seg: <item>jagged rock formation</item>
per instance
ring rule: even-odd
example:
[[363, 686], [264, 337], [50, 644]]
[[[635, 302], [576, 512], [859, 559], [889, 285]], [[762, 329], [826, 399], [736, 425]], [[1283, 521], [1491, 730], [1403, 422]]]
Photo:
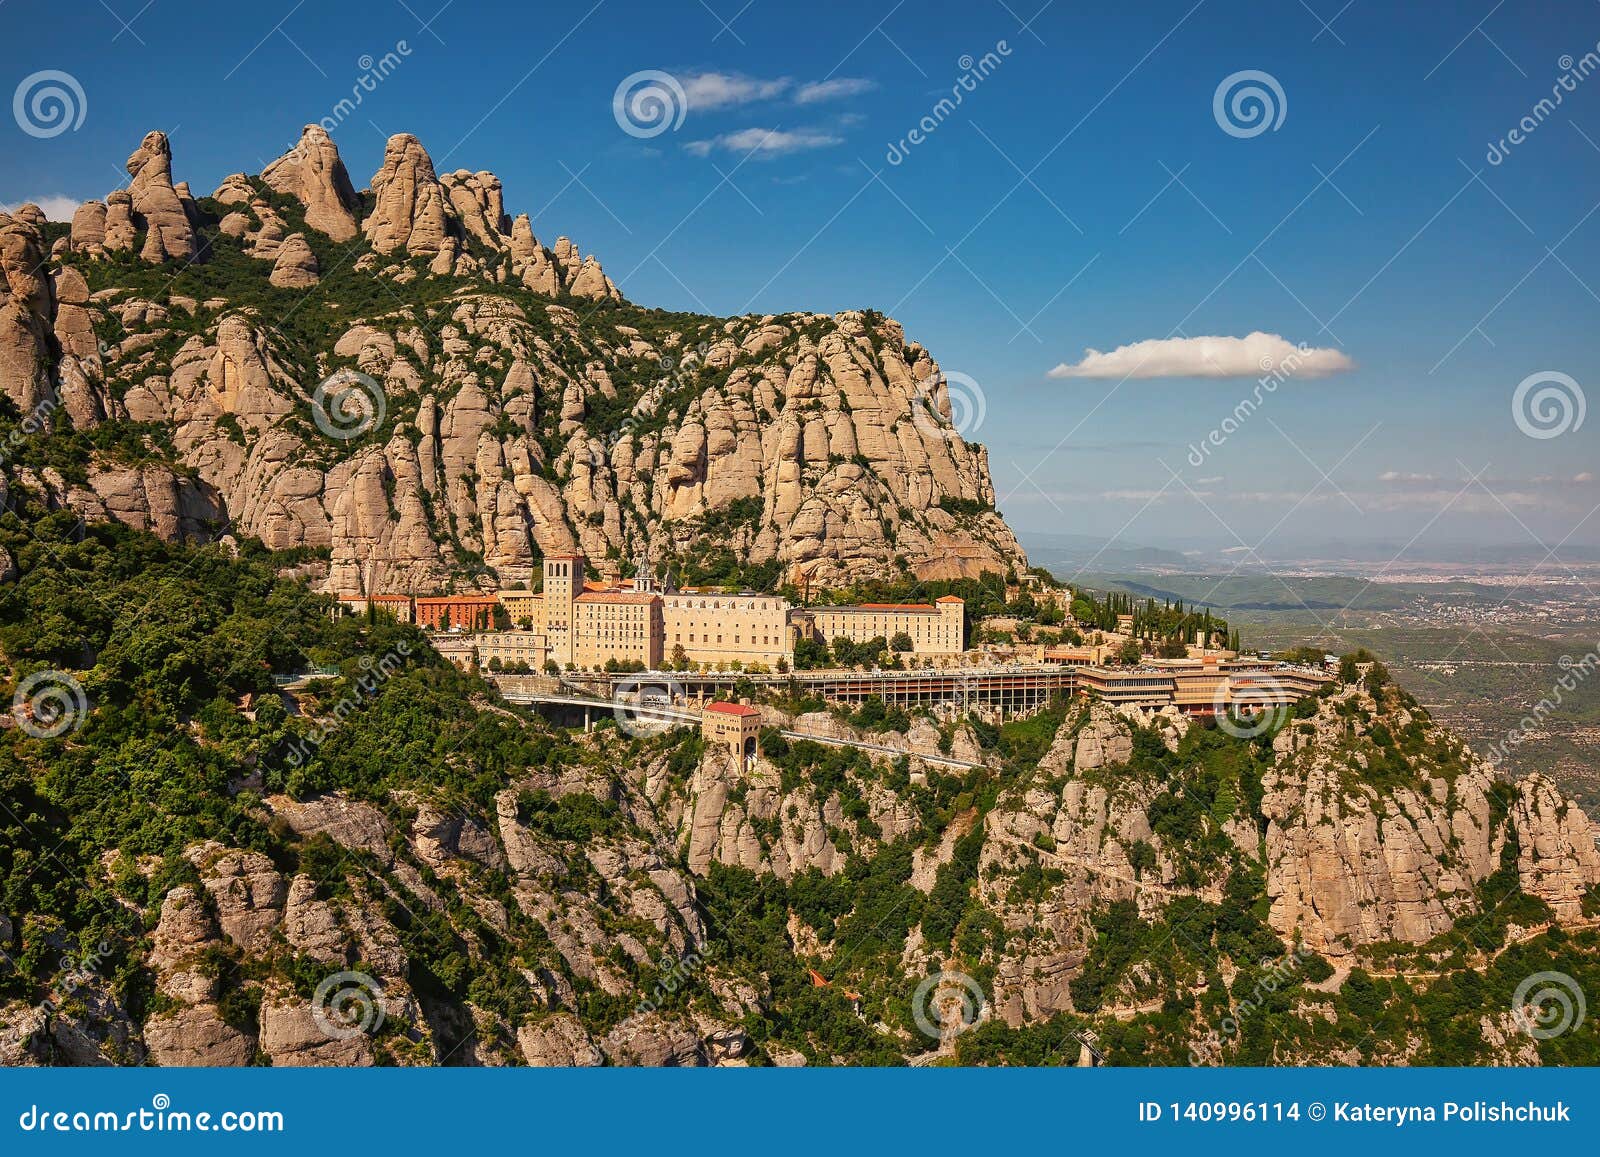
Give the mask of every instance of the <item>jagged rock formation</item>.
[[[263, 170], [260, 178], [276, 191], [295, 197], [304, 207], [307, 224], [341, 243], [357, 236], [360, 202], [335, 145], [326, 130], [316, 125], [306, 125], [295, 147]], [[231, 192], [225, 188], [218, 191], [217, 200], [233, 204]]]
[[172, 154], [167, 134], [152, 130], [125, 162], [130, 179], [127, 187], [111, 193], [104, 202], [89, 201], [75, 211], [67, 243], [69, 251], [90, 256], [132, 250], [140, 233], [144, 234], [139, 256], [148, 263], [194, 260], [198, 250], [196, 222], [198, 211], [186, 183], [175, 186], [172, 179]]
[[[1171, 810], [1172, 782], [1133, 769], [1137, 730], [1156, 735], [1167, 752], [1180, 753], [1192, 723], [1171, 709], [1157, 714], [1093, 704], [1063, 726], [1038, 766], [984, 817], [974, 894], [1003, 931], [982, 962], [994, 971], [993, 1015], [1015, 1027], [1074, 1011], [1071, 983], [1082, 971], [1096, 936], [1092, 917], [1113, 902], [1129, 902], [1143, 918], [1157, 921], [1178, 898], [1223, 904], [1230, 861], [1263, 873], [1271, 927], [1286, 942], [1341, 962], [1381, 943], [1425, 945], [1481, 918], [1503, 895], [1483, 899], [1478, 887], [1506, 863], [1521, 893], [1547, 903], [1553, 921], [1585, 923], [1584, 900], [1600, 882], [1599, 827], [1547, 780], [1536, 776], [1508, 788], [1460, 742], [1405, 706], [1385, 710], [1365, 691], [1348, 687], [1278, 734], [1258, 811], [1213, 818], [1208, 854], [1164, 831], [1153, 818]], [[846, 790], [819, 792], [809, 784], [783, 791], [777, 773], [760, 762], [743, 777], [711, 751], [686, 787], [682, 808], [665, 798], [692, 870], [703, 875], [714, 861], [789, 880], [810, 869], [832, 876], [894, 839], [923, 839], [921, 822], [903, 797], [872, 778], [852, 778]], [[1379, 732], [1412, 736], [1414, 782], [1374, 788], [1366, 769], [1380, 757]], [[972, 825], [956, 819], [937, 842], [916, 851], [910, 884], [927, 893]], [[913, 929], [904, 952], [908, 977], [929, 966], [919, 930]], [[826, 956], [830, 949], [803, 926], [790, 923], [796, 950]], [[918, 742], [914, 728], [907, 749], [932, 754], [932, 729]], [[846, 815], [842, 804], [859, 799], [865, 824]], [[849, 733], [832, 719], [815, 733]], [[1041, 869], [1057, 877], [1040, 888]]]
[[0, 376], [6, 394], [25, 415], [53, 397], [49, 375], [51, 359], [50, 335], [55, 313], [55, 300], [47, 267], [45, 249], [38, 225], [23, 217], [0, 213]]
[[173, 185], [170, 146], [165, 133], [154, 131], [146, 135], [138, 149], [128, 158], [126, 166], [131, 178], [128, 186], [134, 227], [146, 234], [140, 255], [146, 261], [187, 260], [195, 256], [196, 242], [185, 199]]
[[[872, 576], [961, 577], [1026, 565], [1015, 538], [996, 512], [985, 450], [960, 438], [936, 362], [892, 321], [866, 312], [661, 321], [628, 307], [597, 261], [562, 236], [547, 250], [525, 215], [509, 219], [499, 178], [463, 169], [438, 176], [424, 147], [408, 133], [391, 137], [364, 216], [331, 137], [314, 125], [257, 179], [236, 173], [199, 205], [173, 185], [169, 142], [152, 132], [129, 160], [130, 187], [79, 209], [52, 265], [44, 221], [20, 212], [0, 226], [8, 288], [0, 329], [4, 390], [22, 409], [63, 404], [80, 430], [107, 422], [169, 426], [177, 456], [151, 446], [152, 465], [169, 474], [182, 499], [143, 509], [125, 464], [91, 469], [91, 488], [52, 493], [54, 500], [167, 530], [210, 519], [272, 545], [325, 551], [322, 577], [331, 590], [428, 590], [447, 586], [476, 567], [504, 584], [530, 579], [542, 554], [570, 549], [663, 559], [719, 547], [821, 585]], [[313, 309], [286, 306], [278, 317], [221, 297], [185, 293], [181, 270], [155, 297], [123, 285], [98, 257], [135, 248], [148, 262], [205, 260], [209, 247], [232, 246], [261, 262], [260, 285], [337, 297], [354, 279], [389, 278], [383, 313], [349, 317], [330, 340]], [[383, 394], [384, 425], [350, 440], [327, 436], [314, 424], [313, 391], [336, 367], [368, 374]], [[302, 322], [314, 328], [310, 361], [282, 329]], [[582, 315], [548, 297], [588, 303]]]
[[383, 165], [370, 181], [375, 206], [362, 227], [375, 252], [386, 255], [403, 248], [408, 254], [432, 256], [439, 253], [448, 236], [445, 193], [434, 172], [432, 162], [418, 140], [409, 134], [400, 134], [388, 139]]
[[[725, 985], [712, 965], [700, 977], [711, 996], [690, 1018], [640, 1008], [597, 1041], [571, 1011], [579, 1002], [575, 982], [631, 1001], [636, 971], [669, 960], [698, 961], [708, 937], [691, 882], [647, 841], [628, 835], [592, 839], [584, 847], [554, 839], [519, 815], [519, 795], [537, 789], [559, 799], [581, 793], [612, 803], [613, 784], [604, 777], [569, 769], [531, 775], [503, 793], [499, 814], [488, 823], [439, 811], [426, 800], [407, 798], [415, 817], [401, 828], [375, 807], [336, 796], [265, 799], [262, 820], [282, 824], [295, 838], [328, 840], [349, 861], [335, 878], [283, 873], [264, 855], [207, 842], [186, 849], [201, 883], [171, 888], [160, 901], [145, 962], [160, 998], [160, 1008], [138, 1025], [88, 976], [73, 1003], [47, 1018], [23, 1004], [0, 1007], [0, 1064], [144, 1062], [161, 1065], [368, 1065], [376, 1064], [693, 1065], [740, 1063], [744, 1036], [733, 1024], [758, 1000], [746, 984]], [[470, 954], [481, 955], [483, 936], [529, 936], [528, 964], [515, 979], [531, 1009], [527, 1024], [511, 1024], [480, 1008], [443, 1003], [413, 986], [413, 962], [391, 914], [452, 924], [446, 914], [457, 900], [473, 915], [455, 927]], [[282, 967], [298, 961], [297, 969], [333, 978], [322, 999], [292, 987]], [[621, 805], [646, 833], [661, 834], [642, 795], [625, 787]], [[231, 962], [243, 960], [272, 978], [245, 987]]]

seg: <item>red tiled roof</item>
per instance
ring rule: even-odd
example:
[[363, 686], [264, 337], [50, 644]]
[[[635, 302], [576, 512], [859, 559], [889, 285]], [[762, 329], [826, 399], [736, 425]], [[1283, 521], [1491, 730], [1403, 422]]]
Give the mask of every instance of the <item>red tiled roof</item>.
[[704, 710], [725, 714], [743, 717], [756, 716], [760, 714], [759, 710], [753, 707], [736, 703], [718, 701], [707, 704]]
[[935, 604], [958, 603], [964, 603], [963, 599], [957, 596], [951, 595], [946, 595], [935, 600]]

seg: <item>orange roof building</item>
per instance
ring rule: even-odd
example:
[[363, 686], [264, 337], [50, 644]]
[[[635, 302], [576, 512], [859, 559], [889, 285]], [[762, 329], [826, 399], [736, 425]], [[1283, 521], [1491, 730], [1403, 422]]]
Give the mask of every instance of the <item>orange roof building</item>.
[[761, 718], [761, 713], [757, 708], [733, 702], [713, 702], [706, 704], [702, 714], [702, 735], [709, 745], [721, 748], [741, 761], [741, 766], [745, 766], [756, 757]]
[[440, 596], [420, 597], [415, 600], [416, 624], [432, 630], [446, 630], [453, 629], [482, 630], [494, 626], [495, 612], [500, 605], [498, 596], [462, 594]]

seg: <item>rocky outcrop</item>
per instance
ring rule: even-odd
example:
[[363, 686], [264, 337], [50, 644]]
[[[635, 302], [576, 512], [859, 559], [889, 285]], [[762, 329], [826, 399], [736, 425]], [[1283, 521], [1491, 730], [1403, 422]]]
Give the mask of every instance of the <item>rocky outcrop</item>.
[[336, 147], [326, 130], [317, 125], [306, 125], [296, 146], [262, 171], [261, 179], [276, 191], [296, 198], [304, 208], [307, 225], [340, 243], [357, 236], [360, 202]]
[[172, 183], [172, 159], [169, 141], [165, 133], [153, 130], [145, 136], [140, 146], [127, 160], [126, 167], [130, 177], [128, 188], [134, 225], [146, 234], [140, 255], [146, 261], [157, 263], [168, 260], [187, 261], [195, 256], [197, 245], [190, 214]]
[[24, 415], [38, 411], [41, 405], [53, 401], [51, 331], [55, 300], [40, 228], [24, 216], [0, 213], [0, 381], [5, 393]]
[[628, 1019], [601, 1040], [600, 1047], [610, 1062], [619, 1065], [654, 1067], [703, 1067], [707, 1062], [701, 1039], [692, 1025], [654, 1013]]
[[248, 1064], [256, 1045], [249, 1035], [225, 1022], [217, 1002], [219, 987], [217, 975], [205, 965], [205, 950], [219, 940], [219, 931], [200, 894], [190, 887], [181, 886], [167, 893], [153, 938], [150, 964], [156, 975], [158, 988], [173, 1006], [153, 1016], [144, 1026], [144, 1039], [152, 1062], [159, 1065], [206, 1066], [235, 1066]]
[[320, 276], [319, 262], [303, 234], [293, 233], [284, 238], [277, 250], [269, 280], [272, 285], [282, 288], [306, 288], [318, 283]]
[[[430, 273], [504, 280], [507, 271], [529, 289], [552, 297], [562, 293], [589, 299], [621, 300], [621, 295], [594, 257], [581, 258], [568, 239], [560, 238], [554, 253], [545, 250], [537, 241], [524, 214], [514, 224], [505, 211], [502, 183], [492, 172], [459, 170], [438, 177], [428, 154], [419, 141], [408, 133], [389, 138], [383, 165], [371, 180], [375, 206], [362, 227], [376, 253], [428, 257]], [[502, 267], [483, 260], [483, 253], [505, 256]]]
[[1126, 763], [1132, 754], [1132, 737], [1127, 725], [1109, 707], [1096, 703], [1090, 710], [1088, 719], [1077, 735], [1072, 762], [1077, 771], [1085, 771]]
[[[754, 563], [774, 558], [821, 583], [867, 574], [892, 574], [896, 554], [929, 578], [1013, 567], [1026, 561], [998, 515], [956, 516], [943, 508], [946, 497], [981, 504], [993, 497], [982, 454], [954, 438], [925, 436], [911, 414], [917, 398], [898, 328], [887, 322], [869, 330], [858, 315], [760, 324], [751, 335], [784, 334], [793, 370], [739, 353], [724, 383], [693, 399], [659, 432], [598, 447], [581, 422], [590, 397], [609, 403], [610, 377], [591, 367], [583, 375], [541, 344], [530, 318], [491, 294], [463, 298], [429, 330], [406, 319], [352, 325], [333, 348], [380, 384], [389, 414], [407, 416], [415, 431], [320, 470], [309, 469], [308, 453], [326, 449], [273, 424], [283, 415], [310, 410], [304, 389], [282, 366], [265, 323], [226, 314], [208, 337], [189, 339], [163, 378], [154, 367], [137, 374], [126, 395], [129, 416], [176, 425], [176, 443], [238, 527], [276, 547], [329, 546], [332, 554], [328, 584], [339, 589], [423, 589], [443, 583], [453, 569], [447, 525], [508, 583], [531, 579], [538, 555], [581, 546], [597, 558], [611, 551], [667, 557], [691, 547], [697, 520], [733, 503], [760, 504], [751, 522], [733, 529], [730, 545]], [[619, 368], [650, 363], [658, 351], [630, 346], [596, 351]], [[559, 418], [568, 448], [552, 464], [536, 428]], [[852, 351], [829, 378], [819, 353], [848, 334]], [[232, 413], [253, 436], [241, 447], [215, 420]], [[575, 338], [576, 321], [558, 309], [552, 317]], [[280, 269], [299, 245], [286, 240], [277, 249]], [[648, 391], [635, 408], [647, 415], [653, 400]], [[564, 487], [551, 478], [554, 471], [571, 471]]]
[[[869, 855], [878, 845], [907, 835], [919, 826], [914, 810], [877, 783], [853, 780], [844, 791], [819, 792], [807, 785], [785, 792], [781, 771], [760, 758], [747, 770], [721, 750], [709, 750], [690, 781], [679, 825], [690, 870], [703, 875], [713, 861], [761, 872], [768, 871], [785, 881], [813, 868], [828, 876], [844, 870], [853, 855]], [[858, 797], [866, 804], [866, 817], [877, 833], [870, 837], [863, 834], [864, 824], [845, 815], [844, 800]]]
[[443, 176], [441, 183], [449, 203], [466, 234], [486, 246], [497, 249], [504, 248], [511, 221], [505, 214], [502, 185], [498, 177], [489, 172], [472, 173], [466, 170], [460, 170]]
[[[1580, 918], [1582, 894], [1600, 880], [1599, 828], [1545, 778], [1536, 775], [1512, 787], [1497, 784], [1491, 769], [1455, 737], [1437, 735], [1453, 761], [1435, 771], [1421, 748], [1410, 757], [1419, 766], [1416, 781], [1377, 791], [1364, 783], [1364, 771], [1380, 752], [1364, 719], [1376, 717], [1392, 735], [1413, 731], [1420, 720], [1405, 706], [1386, 717], [1370, 694], [1351, 688], [1320, 704], [1316, 715], [1281, 731], [1275, 741], [1276, 766], [1264, 784], [1265, 849], [1271, 925], [1283, 935], [1300, 937], [1309, 947], [1334, 957], [1378, 941], [1427, 942], [1479, 908], [1478, 885], [1501, 866], [1509, 836], [1517, 837], [1516, 871], [1522, 891], [1549, 904], [1557, 920]], [[1500, 819], [1495, 796], [1511, 795], [1509, 815]]]
[[[1271, 928], [1284, 940], [1339, 961], [1375, 943], [1425, 944], [1484, 913], [1480, 885], [1505, 863], [1514, 864], [1522, 892], [1547, 903], [1556, 922], [1582, 921], [1584, 897], [1600, 878], [1599, 827], [1542, 776], [1505, 786], [1458, 740], [1392, 702], [1383, 707], [1367, 693], [1350, 687], [1278, 734], [1257, 821], [1242, 814], [1212, 820], [1237, 862], [1264, 869]], [[977, 877], [980, 898], [1007, 930], [995, 967], [993, 1000], [998, 1016], [1013, 1025], [1035, 1022], [1072, 1007], [1071, 985], [1096, 937], [1090, 917], [1109, 902], [1129, 901], [1145, 919], [1159, 919], [1172, 900], [1185, 896], [1221, 903], [1230, 861], [1218, 860], [1195, 881], [1194, 848], [1169, 842], [1151, 821], [1156, 798], [1185, 788], [1130, 768], [1135, 727], [1157, 732], [1170, 752], [1181, 753], [1185, 725], [1161, 715], [1094, 704], [1063, 727], [1029, 779], [1005, 795], [988, 817]], [[1371, 729], [1380, 722], [1393, 735], [1420, 733], [1416, 783], [1373, 788], [1364, 771], [1380, 749]], [[1017, 883], [1038, 867], [1060, 873], [1060, 883], [1020, 897]]]
[[398, 134], [388, 139], [383, 164], [369, 183], [375, 204], [362, 229], [376, 252], [386, 255], [400, 250], [409, 255], [432, 256], [451, 249], [449, 202], [427, 153], [418, 139], [410, 134]]
[[1564, 795], [1548, 777], [1536, 773], [1520, 781], [1511, 818], [1519, 837], [1517, 868], [1523, 891], [1547, 903], [1558, 920], [1569, 921], [1583, 917], [1583, 898], [1600, 880], [1600, 850], [1595, 842], [1600, 829], [1579, 806]]
[[248, 204], [257, 198], [257, 193], [248, 176], [242, 173], [234, 173], [225, 178], [222, 183], [212, 194], [213, 199], [224, 205]]
[[[281, 354], [273, 321], [227, 301], [149, 301], [115, 287], [88, 299], [85, 262], [139, 245], [150, 260], [188, 260], [205, 237], [190, 222], [198, 210], [172, 185], [170, 144], [152, 132], [130, 160], [131, 186], [78, 210], [67, 247], [76, 268], [52, 270], [37, 224], [14, 218], [5, 228], [8, 289], [0, 343], [8, 394], [25, 409], [58, 399], [79, 429], [119, 419], [169, 426], [178, 458], [157, 475], [103, 462], [71, 499], [82, 512], [194, 537], [206, 524], [230, 525], [275, 547], [327, 550], [324, 579], [330, 589], [422, 590], [451, 583], [468, 551], [506, 584], [531, 580], [540, 554], [569, 549], [664, 559], [696, 551], [702, 524], [739, 511], [718, 542], [754, 564], [777, 560], [786, 578], [822, 585], [875, 576], [961, 577], [1026, 565], [1016, 540], [997, 513], [985, 453], [950, 426], [935, 362], [891, 321], [866, 313], [702, 320], [675, 332], [593, 321], [559, 305], [529, 306], [526, 293], [621, 301], [599, 263], [563, 236], [546, 249], [525, 216], [509, 220], [499, 179], [485, 170], [439, 174], [415, 136], [393, 136], [372, 185], [373, 207], [359, 227], [373, 249], [354, 264], [373, 277], [458, 277], [461, 290], [436, 304], [353, 318], [329, 349]], [[321, 283], [315, 239], [348, 237], [360, 208], [329, 136], [314, 125], [259, 180], [298, 202], [305, 219], [258, 194], [255, 181], [235, 173], [215, 191], [225, 210], [213, 236], [260, 259], [270, 285], [301, 290]], [[379, 440], [327, 438], [308, 418], [319, 375], [351, 363], [376, 383], [388, 421]], [[191, 316], [176, 338], [173, 308]], [[95, 334], [118, 334], [101, 350]]]
[[71, 250], [92, 255], [104, 252], [107, 229], [107, 204], [99, 201], [91, 201], [83, 204], [75, 211], [70, 228], [69, 242]]
[[519, 1030], [517, 1040], [519, 1049], [525, 1062], [532, 1067], [592, 1067], [602, 1064], [605, 1058], [577, 1018], [569, 1013], [553, 1013]]

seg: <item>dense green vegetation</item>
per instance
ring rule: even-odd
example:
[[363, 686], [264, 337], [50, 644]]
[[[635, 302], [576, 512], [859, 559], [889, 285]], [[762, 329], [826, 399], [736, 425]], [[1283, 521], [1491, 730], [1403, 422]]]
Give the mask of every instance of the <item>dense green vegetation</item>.
[[[680, 791], [697, 770], [705, 744], [689, 731], [633, 741], [603, 726], [605, 749], [485, 704], [487, 687], [440, 661], [418, 632], [383, 618], [329, 617], [327, 600], [279, 574], [289, 559], [254, 544], [174, 546], [116, 525], [87, 526], [15, 489], [0, 534], [17, 576], [0, 586], [0, 645], [17, 680], [48, 671], [76, 679], [91, 710], [65, 735], [40, 740], [13, 726], [0, 735], [0, 910], [18, 915], [0, 972], [0, 1000], [38, 1000], [63, 958], [93, 955], [117, 1000], [138, 1020], [166, 1007], [142, 964], [152, 913], [170, 888], [199, 879], [184, 850], [204, 840], [265, 853], [282, 871], [308, 873], [325, 897], [369, 896], [398, 931], [419, 994], [487, 1010], [513, 1026], [538, 1013], [522, 972], [561, 965], [545, 931], [512, 900], [503, 876], [479, 881], [503, 902], [507, 925], [495, 928], [421, 864], [408, 865], [447, 898], [444, 910], [430, 909], [376, 856], [295, 832], [259, 804], [264, 792], [304, 797], [331, 790], [374, 803], [400, 832], [416, 814], [413, 795], [488, 824], [499, 792], [532, 769], [581, 768], [594, 792], [520, 791], [515, 813], [530, 833], [572, 852], [561, 886], [596, 895], [601, 887], [582, 850], [600, 842], [644, 839], [616, 776], [652, 760]], [[1261, 808], [1272, 734], [1248, 742], [1196, 726], [1171, 750], [1155, 728], [1136, 729], [1127, 765], [1077, 773], [1090, 787], [1139, 798], [1181, 887], [1220, 887], [1217, 903], [1177, 895], [1151, 916], [1123, 900], [1092, 909], [1083, 960], [1067, 986], [1074, 1011], [1016, 1030], [995, 1019], [958, 1039], [956, 1057], [967, 1063], [1063, 1063], [1075, 1060], [1085, 1031], [1111, 1064], [1188, 1064], [1190, 1041], [1201, 1041], [1205, 1059], [1259, 1065], [1289, 1056], [1468, 1064], [1485, 1056], [1480, 1019], [1504, 1012], [1518, 983], [1536, 971], [1562, 971], [1585, 986], [1600, 985], [1600, 947], [1593, 932], [1556, 931], [1504, 948], [1513, 927], [1539, 927], [1550, 911], [1518, 890], [1518, 834], [1509, 830], [1499, 869], [1479, 884], [1475, 917], [1429, 944], [1380, 946], [1331, 993], [1310, 988], [1332, 975], [1328, 963], [1268, 929], [1265, 877], [1236, 841], [1239, 821], [1266, 830]], [[965, 722], [996, 763], [956, 773], [765, 732], [761, 746], [784, 791], [837, 799], [843, 819], [826, 833], [845, 860], [832, 876], [811, 867], [787, 879], [712, 862], [695, 884], [717, 969], [762, 980], [766, 998], [741, 1024], [762, 1050], [797, 1049], [813, 1062], [894, 1063], [921, 1047], [903, 962], [907, 938], [917, 933], [930, 969], [958, 969], [993, 994], [998, 956], [1023, 931], [1001, 922], [992, 894], [1017, 913], [1049, 911], [1067, 877], [1045, 832], [1018, 869], [984, 866], [986, 824], [1011, 793], [1063, 789], [1038, 768], [1053, 741], [1084, 726], [1082, 704], [1057, 701], [1029, 719]], [[1362, 681], [1377, 703], [1340, 708], [1363, 730], [1364, 784], [1421, 790], [1420, 774], [1454, 777], [1460, 756], [1421, 725], [1427, 715], [1370, 655], [1353, 654], [1344, 676]], [[228, 946], [215, 954], [223, 1016], [248, 1027], [267, 986], [309, 993], [323, 971], [293, 951], [248, 956]], [[598, 1033], [631, 1015], [637, 1002], [577, 981], [573, 999], [586, 1024]], [[1593, 1031], [1537, 1042], [1546, 1063], [1600, 1063]], [[907, 713], [869, 699], [848, 720], [869, 731], [909, 727]], [[889, 839], [870, 800], [889, 797], [915, 820], [908, 834]], [[300, 715], [286, 711], [277, 682], [312, 667], [337, 671], [297, 689]], [[629, 983], [650, 992], [661, 971], [617, 954]], [[912, 886], [914, 864], [941, 845], [950, 852], [922, 888]], [[1128, 851], [1135, 878], [1150, 880], [1157, 854], [1144, 840]], [[1494, 824], [1511, 815], [1514, 787], [1501, 785], [1490, 799]], [[661, 997], [670, 1010], [696, 999], [692, 988]], [[633, 927], [602, 904], [608, 926]], [[935, 723], [948, 746], [954, 724]], [[398, 836], [389, 854], [410, 855]]]
[[[416, 631], [387, 620], [329, 619], [327, 600], [275, 575], [281, 560], [246, 541], [235, 558], [225, 546], [177, 547], [115, 524], [83, 525], [69, 515], [42, 511], [13, 489], [12, 508], [0, 516], [0, 544], [16, 564], [18, 577], [0, 586], [0, 645], [19, 678], [45, 671], [57, 688], [74, 679], [84, 695], [75, 725], [56, 738], [35, 739], [18, 726], [0, 733], [0, 911], [18, 915], [14, 941], [0, 946], [17, 967], [0, 968], [0, 1000], [36, 1000], [62, 960], [91, 958], [121, 1004], [139, 1020], [161, 1005], [140, 962], [147, 930], [137, 909], [158, 906], [167, 889], [198, 880], [184, 849], [205, 840], [265, 853], [282, 871], [305, 871], [332, 895], [365, 874], [377, 885], [379, 866], [320, 837], [301, 839], [257, 805], [263, 790], [302, 794], [334, 788], [376, 802], [399, 825], [408, 816], [395, 791], [414, 785], [481, 815], [513, 770], [575, 760], [581, 749], [544, 729], [475, 708], [471, 698], [482, 686], [438, 659]], [[375, 888], [413, 963], [413, 986], [518, 1017], [530, 1007], [527, 987], [515, 971], [519, 951], [536, 951], [543, 935], [510, 905], [511, 935], [485, 935], [470, 953], [461, 935], [483, 923], [472, 912], [433, 913], [391, 880]], [[225, 977], [223, 1008], [241, 1010], [269, 979], [306, 991], [323, 973], [292, 954], [248, 959], [235, 956], [216, 962]], [[307, 687], [301, 702], [316, 718], [288, 715], [274, 692], [274, 679], [314, 664], [335, 666], [340, 674]], [[567, 805], [547, 821], [558, 832], [606, 821]]]
[[1071, 608], [1073, 618], [1083, 626], [1111, 632], [1117, 629], [1119, 617], [1128, 616], [1132, 621], [1131, 636], [1150, 642], [1162, 657], [1184, 658], [1186, 654], [1185, 646], [1200, 637], [1209, 641], [1215, 638], [1235, 651], [1241, 647], [1237, 631], [1230, 634], [1227, 621], [1215, 616], [1208, 607], [1186, 606], [1183, 599], [1163, 599], [1158, 603], [1154, 597], [1138, 600], [1130, 594], [1114, 591], [1101, 593], [1081, 588], [1075, 593]]

